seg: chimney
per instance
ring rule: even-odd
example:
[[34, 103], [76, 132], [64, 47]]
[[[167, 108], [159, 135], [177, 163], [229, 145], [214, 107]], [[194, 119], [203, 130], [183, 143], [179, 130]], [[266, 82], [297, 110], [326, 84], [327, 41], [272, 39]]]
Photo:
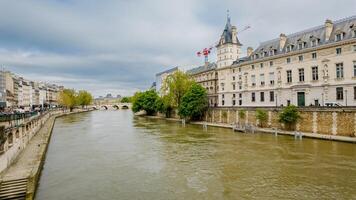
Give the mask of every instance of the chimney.
[[237, 42], [237, 30], [236, 26], [232, 26], [231, 28], [232, 38], [232, 43], [236, 44]]
[[285, 34], [281, 33], [280, 36], [280, 46], [279, 44], [280, 51], [283, 49], [286, 43], [287, 38]]
[[248, 57], [252, 55], [253, 51], [253, 48], [252, 47], [248, 47], [247, 50], [247, 55]]
[[333, 28], [333, 22], [329, 19], [328, 18], [325, 22], [325, 40], [328, 41], [329, 41]]

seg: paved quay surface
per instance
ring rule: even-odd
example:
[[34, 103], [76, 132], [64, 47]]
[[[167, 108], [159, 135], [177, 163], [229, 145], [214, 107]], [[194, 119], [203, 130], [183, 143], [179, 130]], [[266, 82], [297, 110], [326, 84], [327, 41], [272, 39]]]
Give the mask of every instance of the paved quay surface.
[[42, 128], [35, 134], [26, 147], [19, 155], [15, 162], [6, 170], [0, 175], [0, 180], [2, 179], [4, 181], [8, 180], [25, 178], [29, 177], [35, 168], [38, 168], [37, 163], [40, 162], [43, 152], [43, 151], [47, 144], [48, 137], [50, 136], [53, 123], [55, 119], [55, 116], [51, 116], [44, 124]]

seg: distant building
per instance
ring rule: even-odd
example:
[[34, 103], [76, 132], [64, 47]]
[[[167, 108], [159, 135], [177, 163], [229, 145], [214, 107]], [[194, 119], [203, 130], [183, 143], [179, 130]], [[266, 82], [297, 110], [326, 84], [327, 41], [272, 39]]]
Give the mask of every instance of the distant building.
[[163, 95], [161, 89], [162, 89], [162, 85], [164, 81], [167, 77], [168, 76], [179, 70], [178, 66], [173, 68], [169, 69], [162, 72], [156, 74], [155, 87], [156, 92], [160, 94], [161, 95]]
[[113, 98], [112, 94], [110, 93], [109, 92], [106, 96], [106, 98]]

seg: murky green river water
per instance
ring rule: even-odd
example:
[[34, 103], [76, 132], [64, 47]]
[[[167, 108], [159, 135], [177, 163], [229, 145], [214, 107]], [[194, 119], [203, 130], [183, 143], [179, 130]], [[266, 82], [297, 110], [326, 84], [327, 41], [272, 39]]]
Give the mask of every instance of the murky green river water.
[[308, 199], [356, 199], [356, 144], [307, 139], [300, 141], [288, 136], [277, 136], [266, 134], [250, 134], [234, 133], [228, 129], [209, 127], [206, 132], [199, 125], [188, 125], [184, 128], [179, 123], [162, 120], [134, 117], [128, 109], [118, 111], [97, 111], [63, 117], [56, 121], [36, 197], [37, 200], [70, 200], [157, 199]]

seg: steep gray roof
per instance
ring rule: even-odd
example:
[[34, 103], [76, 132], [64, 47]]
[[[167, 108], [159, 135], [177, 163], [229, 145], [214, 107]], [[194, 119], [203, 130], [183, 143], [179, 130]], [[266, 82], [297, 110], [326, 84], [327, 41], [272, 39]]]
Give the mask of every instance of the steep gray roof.
[[351, 30], [356, 27], [356, 16], [352, 16], [347, 18], [336, 21], [333, 24], [333, 29], [329, 41], [326, 41], [325, 36], [325, 26], [323, 25], [312, 28], [299, 32], [292, 34], [286, 36], [287, 40], [285, 45], [283, 49], [279, 49], [279, 43], [280, 39], [278, 38], [261, 43], [258, 48], [254, 51], [252, 55], [266, 51], [268, 51], [275, 48], [276, 54], [281, 54], [286, 52], [286, 48], [290, 45], [294, 45], [292, 51], [297, 50], [299, 42], [305, 42], [306, 46], [302, 49], [311, 48], [311, 41], [314, 39], [318, 39], [318, 46], [335, 42], [335, 35], [343, 31], [344, 35], [343, 40], [352, 38], [353, 36]]
[[[223, 44], [229, 43], [233, 43], [232, 40], [232, 28], [230, 17], [227, 18], [227, 22], [226, 24], [220, 40], [218, 45]], [[242, 46], [242, 45], [239, 40], [237, 36], [236, 38], [237, 44], [241, 46]], [[221, 41], [223, 38], [224, 40], [224, 41], [222, 44]]]
[[200, 73], [207, 71], [209, 71], [217, 68], [217, 67], [216, 63], [208, 63], [208, 65], [205, 65], [194, 68], [187, 71], [186, 73], [192, 75]]

